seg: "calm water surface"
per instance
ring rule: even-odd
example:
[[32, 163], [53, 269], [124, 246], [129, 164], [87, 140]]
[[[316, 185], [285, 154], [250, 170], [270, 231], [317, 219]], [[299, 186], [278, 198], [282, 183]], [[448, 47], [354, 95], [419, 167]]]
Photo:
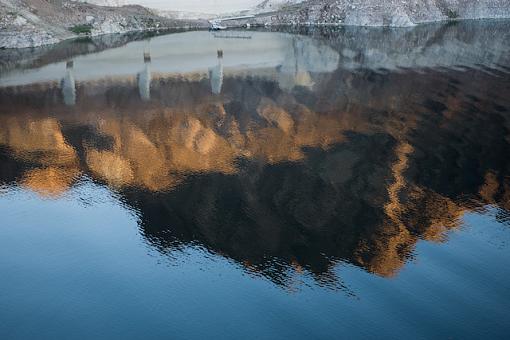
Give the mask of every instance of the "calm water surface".
[[184, 32], [150, 37], [118, 36], [72, 42], [33, 50], [0, 52], [0, 339], [167, 338], [295, 339], [300, 338], [505, 338], [510, 332], [510, 86], [510, 22], [495, 21], [423, 26], [399, 30], [344, 28], [334, 31], [314, 30], [306, 32], [230, 31], [224, 33]]

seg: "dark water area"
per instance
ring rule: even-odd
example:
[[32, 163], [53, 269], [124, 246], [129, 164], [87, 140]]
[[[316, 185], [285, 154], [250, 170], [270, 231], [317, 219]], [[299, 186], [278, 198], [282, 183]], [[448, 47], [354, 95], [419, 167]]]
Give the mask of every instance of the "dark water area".
[[509, 21], [483, 21], [400, 29], [339, 28], [334, 30], [185, 32], [149, 37], [112, 37], [66, 43], [49, 48], [0, 53], [0, 339], [107, 338], [251, 338], [262, 339], [311, 338], [329, 339], [348, 338], [506, 338], [510, 331], [507, 312], [510, 301], [510, 33]]

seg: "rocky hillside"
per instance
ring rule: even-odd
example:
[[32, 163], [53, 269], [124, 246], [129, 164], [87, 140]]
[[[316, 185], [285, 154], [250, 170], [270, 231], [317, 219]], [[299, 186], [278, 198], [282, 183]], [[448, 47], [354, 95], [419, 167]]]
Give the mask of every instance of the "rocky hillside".
[[[69, 0], [0, 0], [0, 48], [20, 48], [47, 45], [84, 34], [95, 36], [103, 34], [181, 27], [204, 27], [208, 25], [206, 21], [193, 19], [180, 12], [170, 11], [157, 13], [144, 7], [136, 5], [110, 7]], [[510, 18], [510, 0], [266, 0], [261, 2], [251, 10], [241, 12], [245, 14], [254, 14], [255, 18], [250, 20], [253, 24], [276, 25], [314, 25], [319, 24], [405, 27], [427, 22], [463, 19]], [[231, 26], [244, 24], [247, 22], [229, 22]]]
[[381, 26], [404, 27], [427, 22], [461, 19], [510, 18], [510, 0], [504, 0], [309, 0], [295, 4], [289, 4], [281, 6], [278, 11], [258, 16], [257, 21], [261, 23], [284, 24], [338, 24], [368, 26]]
[[0, 48], [17, 48], [32, 47], [50, 44], [85, 34], [93, 36], [104, 34], [180, 27], [199, 26], [205, 26], [206, 22], [193, 21], [173, 20], [156, 15], [151, 11], [141, 6], [105, 7], [84, 3], [65, 0], [0, 0]]

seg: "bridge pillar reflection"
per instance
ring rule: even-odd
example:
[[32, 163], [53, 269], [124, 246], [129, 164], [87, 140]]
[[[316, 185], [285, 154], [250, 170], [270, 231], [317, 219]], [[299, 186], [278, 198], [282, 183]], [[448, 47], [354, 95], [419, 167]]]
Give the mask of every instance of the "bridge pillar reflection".
[[223, 50], [218, 50], [217, 53], [217, 58], [218, 62], [217, 65], [209, 69], [209, 75], [211, 86], [211, 90], [213, 94], [220, 94], [222, 90], [223, 80]]
[[72, 106], [76, 105], [76, 87], [74, 75], [74, 61], [71, 60], [66, 63], [66, 72], [64, 77], [61, 82], [61, 87], [63, 98], [65, 105]]
[[137, 74], [137, 79], [138, 87], [140, 98], [144, 101], [150, 100], [151, 95], [150, 91], [151, 79], [151, 72], [150, 67], [151, 61], [151, 57], [149, 52], [144, 52], [143, 56], [144, 60], [144, 69]]

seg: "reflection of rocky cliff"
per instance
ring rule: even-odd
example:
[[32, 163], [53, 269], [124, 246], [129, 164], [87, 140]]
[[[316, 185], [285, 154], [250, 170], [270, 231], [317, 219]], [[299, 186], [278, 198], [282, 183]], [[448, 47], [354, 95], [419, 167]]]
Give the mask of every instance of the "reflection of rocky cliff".
[[142, 232], [149, 242], [164, 253], [189, 242], [198, 242], [213, 251], [232, 258], [278, 282], [283, 282], [290, 268], [309, 271], [322, 280], [330, 280], [329, 269], [337, 260], [346, 260], [379, 275], [392, 276], [403, 266], [419, 239], [442, 241], [447, 230], [457, 227], [464, 212], [491, 204], [510, 210], [509, 153], [510, 78], [500, 70], [491, 71], [429, 70], [378, 73], [368, 69], [353, 71], [340, 68], [330, 73], [310, 72], [314, 86], [281, 87], [275, 79], [225, 75], [220, 96], [212, 95], [208, 79], [161, 78], [150, 84], [150, 100], [142, 101], [136, 79], [107, 82], [84, 82], [76, 84], [76, 101], [73, 107], [66, 105], [58, 84], [21, 86], [0, 89], [0, 101], [5, 108], [0, 114], [0, 180], [23, 186], [43, 195], [55, 197], [65, 192], [83, 173], [120, 192], [128, 203], [140, 211]]
[[328, 44], [341, 54], [339, 62], [342, 68], [349, 69], [367, 68], [378, 71], [413, 68], [461, 67], [476, 68], [482, 66], [496, 68], [500, 65], [508, 65], [510, 61], [510, 21], [457, 22], [448, 24], [428, 24], [405, 29], [366, 28], [350, 26], [314, 28], [288, 28], [289, 32], [310, 34], [319, 39], [327, 39]]

